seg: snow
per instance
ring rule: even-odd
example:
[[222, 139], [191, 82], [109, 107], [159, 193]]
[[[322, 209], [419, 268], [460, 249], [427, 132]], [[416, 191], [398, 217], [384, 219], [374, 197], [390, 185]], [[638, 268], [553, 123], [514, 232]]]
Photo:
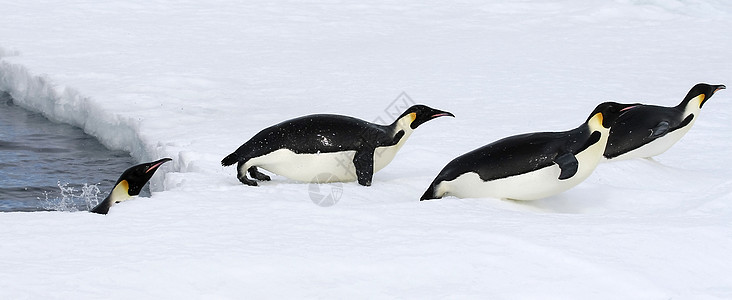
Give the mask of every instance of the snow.
[[[0, 213], [0, 299], [345, 298], [624, 299], [732, 299], [732, 233], [732, 169], [729, 91], [719, 91], [705, 106], [693, 129], [675, 146], [654, 160], [633, 160], [603, 164], [582, 184], [557, 196], [532, 202], [447, 198], [437, 201], [417, 201], [438, 171], [452, 158], [503, 137], [524, 132], [571, 129], [583, 122], [597, 103], [610, 100], [675, 106], [695, 83], [730, 84], [729, 48], [732, 43], [732, 9], [722, 0], [559, 0], [443, 3], [439, 1], [381, 2], [294, 1], [273, 3], [250, 3], [235, 1], [79, 1], [67, 2], [1, 1], [0, 24], [0, 89], [10, 92], [20, 105], [56, 121], [77, 125], [112, 149], [125, 150], [142, 162], [170, 156], [174, 161], [163, 166], [151, 181], [152, 196], [115, 205], [108, 215], [62, 212]], [[309, 185], [277, 176], [255, 188], [238, 183], [235, 167], [221, 168], [219, 161], [264, 127], [310, 113], [335, 113], [389, 122], [389, 104], [404, 91], [416, 102], [454, 113], [456, 118], [438, 118], [419, 127], [390, 164], [375, 175], [371, 188], [345, 182], [339, 203], [326, 208], [311, 202]]]

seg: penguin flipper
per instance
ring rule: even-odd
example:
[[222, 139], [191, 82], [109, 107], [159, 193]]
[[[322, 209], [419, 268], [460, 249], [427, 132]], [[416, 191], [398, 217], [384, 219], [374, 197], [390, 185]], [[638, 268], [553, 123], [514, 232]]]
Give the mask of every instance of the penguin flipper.
[[400, 130], [400, 131], [396, 133], [391, 143], [391, 145], [396, 145], [401, 139], [405, 134], [404, 130]]
[[107, 197], [106, 199], [101, 202], [96, 206], [89, 211], [93, 213], [104, 214], [106, 215], [109, 211], [109, 210], [113, 203], [112, 202], [110, 197]]
[[575, 155], [571, 153], [566, 153], [558, 156], [553, 161], [560, 167], [561, 171], [560, 175], [559, 175], [558, 179], [562, 180], [570, 178], [576, 174], [578, 170], [578, 161]]
[[663, 121], [658, 124], [654, 128], [650, 130], [651, 132], [649, 137], [653, 138], [657, 138], [662, 136], [669, 132], [670, 126], [669, 122], [665, 121]]
[[372, 149], [365, 149], [359, 150], [355, 153], [353, 161], [356, 171], [357, 179], [359, 184], [366, 186], [370, 186], [372, 182], [373, 173], [374, 167], [374, 155], [375, 149], [371, 148]]

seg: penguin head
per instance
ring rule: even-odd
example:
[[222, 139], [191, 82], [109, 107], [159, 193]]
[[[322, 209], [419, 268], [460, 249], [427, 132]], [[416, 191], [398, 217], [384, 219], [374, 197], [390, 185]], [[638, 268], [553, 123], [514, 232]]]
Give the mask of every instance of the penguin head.
[[417, 104], [419, 105], [414, 105], [409, 108], [397, 118], [397, 121], [402, 119], [408, 116], [407, 120], [411, 129], [415, 129], [422, 124], [430, 120], [440, 117], [444, 116], [448, 116], [455, 117], [452, 113], [432, 108], [425, 105]]
[[706, 101], [716, 92], [723, 89], [727, 89], [725, 85], [711, 85], [704, 83], [699, 83], [694, 86], [687, 94], [680, 106], [686, 106], [687, 103], [695, 99], [699, 98], [699, 108], [701, 108]]
[[126, 170], [120, 177], [115, 185], [115, 186], [120, 185], [120, 183], [126, 182], [127, 188], [127, 194], [130, 196], [138, 196], [143, 187], [150, 179], [158, 168], [164, 163], [173, 160], [170, 158], [164, 158], [153, 162], [136, 165]]
[[623, 104], [615, 102], [605, 102], [598, 105], [593, 111], [590, 115], [587, 121], [588, 124], [592, 125], [596, 124], [604, 128], [609, 129], [612, 125], [621, 115], [639, 105], [640, 104]]

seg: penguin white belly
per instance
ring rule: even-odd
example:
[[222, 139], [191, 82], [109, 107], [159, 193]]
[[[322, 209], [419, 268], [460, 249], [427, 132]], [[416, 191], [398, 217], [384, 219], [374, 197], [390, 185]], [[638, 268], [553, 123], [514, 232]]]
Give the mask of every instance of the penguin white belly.
[[311, 182], [315, 181], [317, 176], [321, 174], [335, 175], [328, 178], [333, 181], [354, 181], [357, 179], [353, 159], [356, 151], [348, 151], [327, 153], [305, 154], [299, 154], [287, 149], [280, 149], [259, 157], [250, 159], [244, 167], [246, 172], [249, 167], [254, 165], [271, 172], [294, 180], [306, 182]]
[[695, 120], [695, 119], [686, 126], [671, 132], [651, 142], [633, 150], [611, 159], [611, 161], [615, 161], [636, 158], [649, 158], [663, 153], [669, 149], [685, 135], [691, 128]]
[[374, 156], [374, 173], [382, 169], [392, 161], [398, 151], [402, 147], [398, 143], [397, 145], [386, 147], [379, 147], [375, 149]]
[[560, 172], [559, 167], [554, 165], [526, 173], [505, 178], [488, 181], [483, 181], [477, 173], [471, 172], [463, 174], [451, 181], [445, 181], [439, 184], [437, 188], [438, 194], [444, 189], [446, 191], [445, 195], [450, 195], [462, 198], [477, 198], [490, 197], [504, 199], [527, 200], [533, 200], [542, 198], [552, 194], [561, 192], [562, 190], [560, 182], [557, 178]]
[[[323, 180], [322, 176], [317, 175], [325, 174], [334, 175], [328, 177], [333, 181], [348, 182], [357, 181], [356, 170], [353, 161], [356, 151], [352, 150], [339, 152], [308, 154], [299, 154], [287, 149], [279, 149], [268, 154], [258, 157], [250, 159], [244, 166], [242, 171], [246, 171], [250, 166], [257, 166], [270, 172], [296, 180], [306, 182], [312, 182], [316, 180]], [[374, 152], [374, 173], [382, 169], [392, 161], [396, 154], [404, 144], [412, 131], [408, 131], [397, 144], [390, 146], [376, 148]]]
[[401, 148], [409, 137], [413, 131], [406, 126], [402, 130], [406, 133], [402, 137], [397, 144], [391, 146], [381, 147], [376, 147], [374, 154], [374, 173], [375, 173], [382, 169], [392, 161], [396, 154]]
[[483, 181], [477, 173], [471, 172], [463, 174], [451, 181], [443, 181], [437, 187], [436, 194], [452, 195], [461, 198], [480, 198], [487, 197], [518, 200], [535, 200], [555, 195], [565, 191], [577, 185], [589, 177], [600, 161], [605, 146], [606, 138], [582, 152], [576, 155], [578, 162], [578, 169], [576, 174], [568, 179], [559, 180], [561, 169], [555, 164], [529, 172], [495, 180]]
[[122, 180], [121, 182], [116, 185], [112, 191], [109, 196], [113, 202], [114, 203], [119, 203], [133, 198], [135, 196], [130, 196], [128, 192], [129, 190], [129, 184], [127, 180]]

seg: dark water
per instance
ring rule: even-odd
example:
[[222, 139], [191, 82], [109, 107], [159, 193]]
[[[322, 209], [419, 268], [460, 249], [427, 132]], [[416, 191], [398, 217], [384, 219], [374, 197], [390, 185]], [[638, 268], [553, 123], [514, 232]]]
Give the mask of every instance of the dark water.
[[104, 199], [122, 172], [136, 163], [126, 152], [108, 150], [94, 138], [84, 133], [81, 129], [64, 124], [54, 123], [39, 114], [29, 112], [13, 104], [10, 94], [0, 91], [0, 212], [52, 210], [63, 210], [67, 211], [88, 210], [90, 206]]

